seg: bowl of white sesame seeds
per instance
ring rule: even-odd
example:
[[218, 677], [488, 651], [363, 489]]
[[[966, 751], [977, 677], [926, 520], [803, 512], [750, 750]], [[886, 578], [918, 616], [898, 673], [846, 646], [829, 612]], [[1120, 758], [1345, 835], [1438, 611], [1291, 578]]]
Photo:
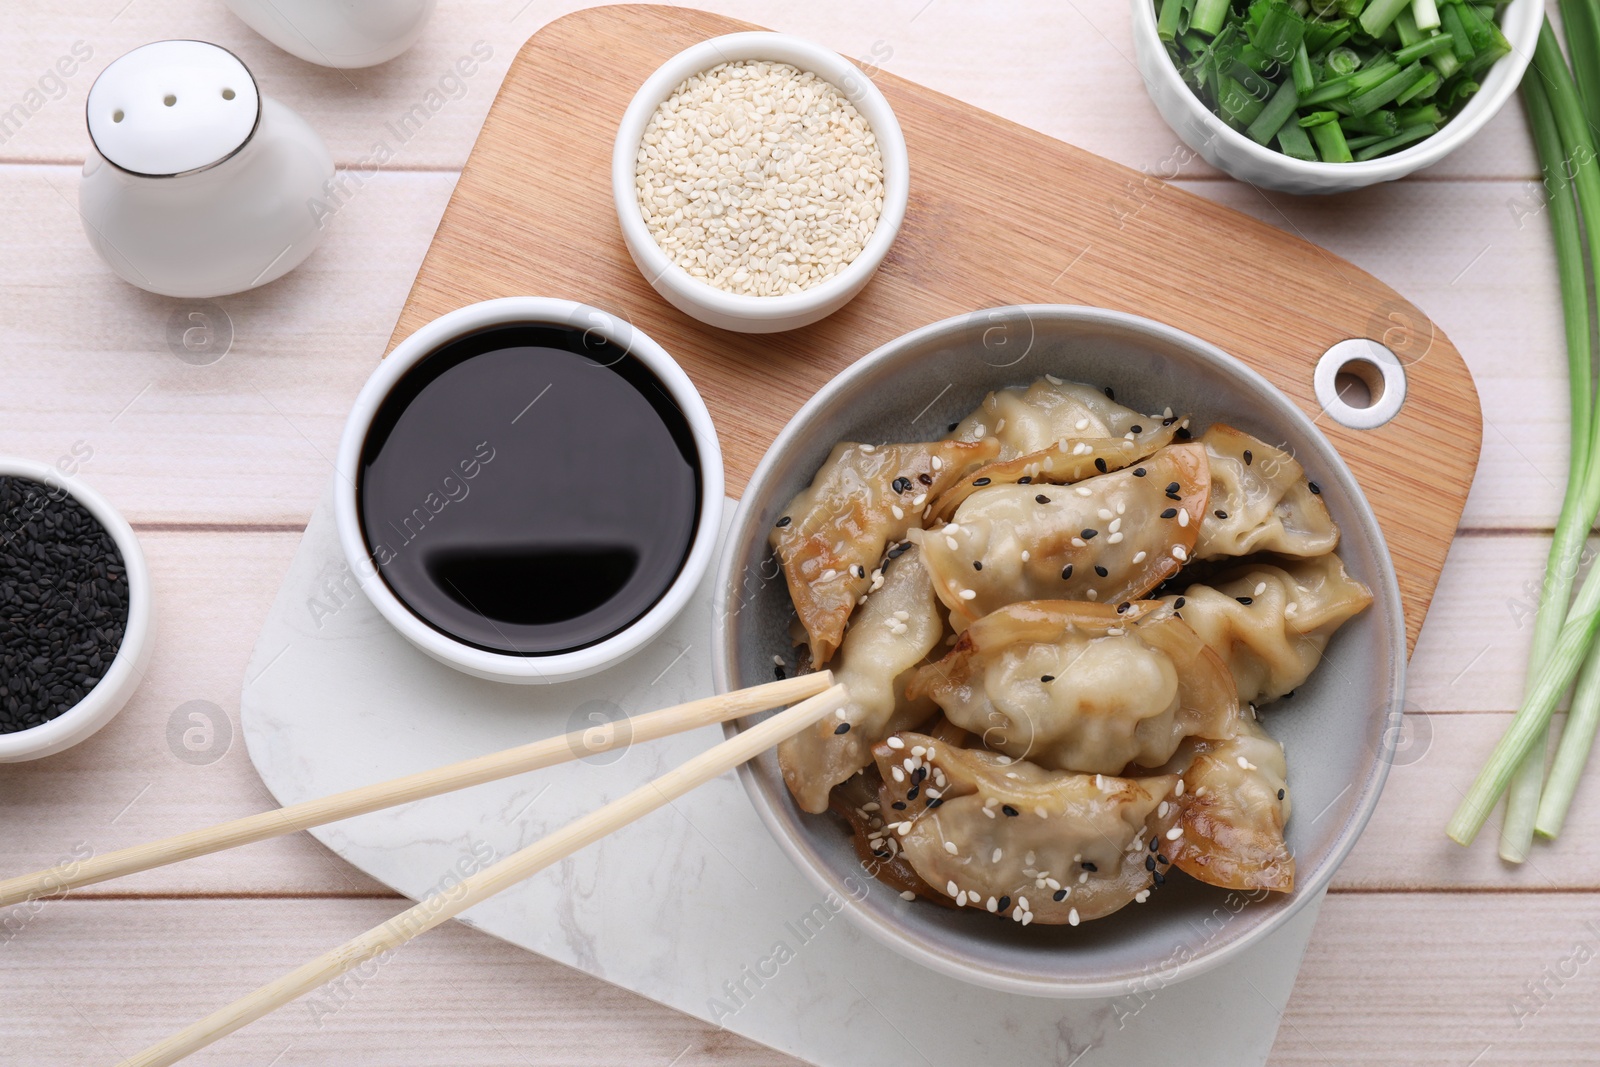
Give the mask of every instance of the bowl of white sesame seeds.
[[862, 71], [835, 52], [799, 38], [771, 32], [745, 32], [705, 40], [668, 60], [638, 89], [619, 126], [612, 162], [613, 192], [624, 242], [637, 265], [661, 296], [684, 313], [716, 327], [746, 333], [780, 332], [810, 324], [843, 307], [869, 283], [897, 235], [909, 200], [909, 171], [904, 137], [886, 98]]

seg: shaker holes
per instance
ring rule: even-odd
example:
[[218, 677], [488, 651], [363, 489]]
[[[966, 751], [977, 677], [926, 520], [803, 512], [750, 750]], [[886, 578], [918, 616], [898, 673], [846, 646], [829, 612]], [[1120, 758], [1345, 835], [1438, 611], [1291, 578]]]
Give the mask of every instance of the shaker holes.
[[235, 91], [230, 88], [225, 88], [221, 91], [221, 95], [224, 100], [234, 100], [236, 95]]
[[122, 122], [125, 116], [123, 111], [120, 109], [116, 109], [111, 116], [114, 123], [118, 123]]
[[164, 97], [164, 101], [165, 106], [171, 107], [175, 105], [177, 101], [176, 95], [168, 94]]

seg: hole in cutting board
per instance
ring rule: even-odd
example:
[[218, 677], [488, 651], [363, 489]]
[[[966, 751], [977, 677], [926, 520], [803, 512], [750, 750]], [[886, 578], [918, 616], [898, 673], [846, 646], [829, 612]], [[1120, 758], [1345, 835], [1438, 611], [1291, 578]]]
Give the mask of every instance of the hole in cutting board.
[[1383, 344], [1366, 338], [1352, 338], [1333, 345], [1318, 360], [1314, 374], [1315, 393], [1324, 413], [1340, 424], [1357, 429], [1376, 429], [1398, 414], [1406, 398], [1406, 370], [1395, 353]]

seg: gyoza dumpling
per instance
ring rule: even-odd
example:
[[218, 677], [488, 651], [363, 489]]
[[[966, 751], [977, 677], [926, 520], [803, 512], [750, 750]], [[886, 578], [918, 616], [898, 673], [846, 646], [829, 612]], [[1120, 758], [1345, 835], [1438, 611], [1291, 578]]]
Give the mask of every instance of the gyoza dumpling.
[[1286, 764], [1283, 750], [1247, 712], [1238, 720], [1234, 738], [1221, 742], [1205, 741], [1195, 744], [1193, 757], [1181, 771], [1185, 790], [1178, 803], [1182, 833], [1176, 841], [1163, 842], [1163, 852], [1182, 870], [1201, 881], [1227, 889], [1293, 891], [1295, 862], [1282, 833], [1292, 808], [1286, 781]]
[[1230, 570], [1208, 582], [1189, 586], [1182, 595], [1165, 598], [1210, 648], [1230, 667], [1240, 702], [1259, 705], [1286, 695], [1304, 683], [1320, 660], [1331, 636], [1343, 623], [1369, 606], [1374, 596], [1364, 584], [1349, 576], [1336, 553], [1308, 559], [1246, 564]]
[[935, 592], [950, 610], [951, 624], [958, 632], [980, 617], [1003, 606], [1025, 600], [1083, 600], [1114, 604], [1138, 599], [1174, 573], [1190, 558], [1210, 487], [1203, 448], [1197, 443], [1166, 447], [1133, 468], [1087, 479], [1071, 486], [1010, 485], [985, 487], [966, 500], [948, 525], [910, 534], [924, 546], [924, 563], [934, 580]]
[[1336, 549], [1340, 534], [1317, 489], [1292, 455], [1231, 427], [1215, 424], [1201, 437], [1210, 467], [1211, 497], [1196, 548], [1197, 558], [1208, 559], [1267, 551], [1300, 557], [1322, 555]]
[[1152, 601], [1135, 602], [1123, 614], [1111, 605], [1057, 601], [1034, 601], [1005, 606], [971, 624], [944, 659], [918, 669], [908, 687], [908, 697], [931, 696], [951, 721], [981, 737], [985, 747], [1052, 769], [1119, 774], [1131, 764], [1156, 768], [1172, 757], [1182, 739], [1191, 735], [1225, 738], [1238, 713], [1233, 680], [1220, 659], [1171, 610]]
[[1135, 779], [1054, 771], [988, 751], [955, 748], [920, 733], [894, 735], [874, 749], [887, 794], [907, 805], [897, 823], [892, 812], [884, 816], [902, 854], [926, 884], [964, 906], [1006, 915], [1021, 923], [1071, 924], [1108, 915], [1133, 900], [1143, 901], [1162, 867], [1146, 844], [1176, 823], [1177, 805], [1167, 801], [1178, 780], [1174, 774]]
[[976, 410], [956, 425], [950, 436], [955, 440], [976, 441], [993, 436], [1002, 443], [998, 460], [1007, 460], [1046, 449], [1065, 439], [1120, 439], [1130, 432], [1140, 436], [1167, 418], [1179, 421], [1170, 411], [1164, 416], [1147, 416], [1116, 402], [1103, 391], [1081, 383], [1065, 382], [1047, 375], [1026, 387], [1010, 387], [990, 393]]
[[926, 572], [914, 546], [884, 565], [883, 588], [869, 594], [844, 636], [833, 671], [835, 682], [846, 685], [851, 699], [838, 716], [828, 718], [778, 745], [779, 763], [786, 783], [802, 809], [816, 814], [828, 810], [830, 790], [872, 762], [872, 746], [895, 731], [916, 726], [931, 717], [937, 710], [930, 699], [905, 699], [903, 678], [933, 650], [944, 634], [944, 624]]
[[866, 593], [887, 545], [902, 540], [908, 529], [919, 524], [927, 504], [971, 468], [996, 456], [1000, 446], [997, 440], [989, 439], [970, 442], [948, 441], [898, 445], [838, 444], [809, 487], [793, 498], [769, 539], [783, 568], [792, 603], [807, 634], [812, 667], [828, 665], [860, 596]]

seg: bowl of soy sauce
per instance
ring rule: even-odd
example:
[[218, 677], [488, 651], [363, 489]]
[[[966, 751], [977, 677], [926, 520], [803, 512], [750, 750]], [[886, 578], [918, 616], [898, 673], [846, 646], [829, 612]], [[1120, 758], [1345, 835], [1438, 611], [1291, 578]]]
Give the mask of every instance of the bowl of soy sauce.
[[399, 344], [362, 387], [338, 448], [335, 512], [341, 547], [373, 605], [412, 643], [441, 662], [478, 677], [517, 683], [553, 682], [583, 677], [615, 664], [649, 643], [681, 611], [702, 581], [716, 546], [724, 489], [720, 449], [711, 419], [693, 383], [666, 351], [626, 321], [576, 301], [513, 296], [469, 305], [429, 322]]

